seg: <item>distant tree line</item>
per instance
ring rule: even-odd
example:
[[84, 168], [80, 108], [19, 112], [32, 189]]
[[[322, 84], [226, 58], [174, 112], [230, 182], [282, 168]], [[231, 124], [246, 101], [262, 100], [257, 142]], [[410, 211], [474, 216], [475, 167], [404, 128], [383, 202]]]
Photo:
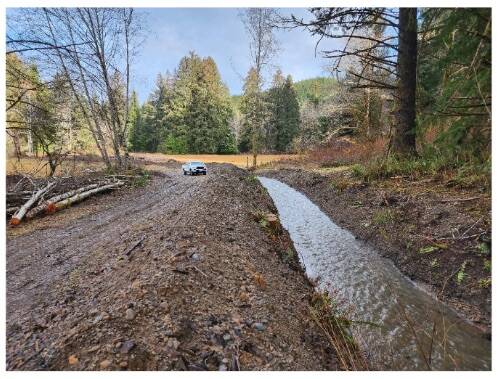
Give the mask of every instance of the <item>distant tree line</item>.
[[230, 127], [230, 122], [233, 112], [228, 89], [223, 83], [214, 60], [210, 57], [202, 58], [192, 52], [181, 60], [175, 74], [159, 75], [156, 82], [156, 88], [143, 105], [139, 106], [136, 94], [132, 95], [131, 107], [130, 146], [133, 151], [141, 151], [171, 153], [213, 153], [224, 154], [236, 152], [235, 134]]
[[252, 8], [245, 11], [242, 18], [250, 39], [250, 66], [241, 95], [231, 97], [212, 57], [202, 58], [192, 53], [182, 59], [173, 74], [159, 75], [155, 88], [145, 103], [140, 104], [136, 93], [130, 91], [130, 59], [136, 52], [140, 35], [140, 19], [131, 9], [105, 8], [23, 8], [8, 19], [6, 66], [6, 110], [8, 142], [18, 156], [24, 152], [43, 155], [48, 158], [52, 173], [64, 157], [75, 152], [99, 152], [106, 167], [126, 168], [128, 151], [176, 153], [219, 153], [252, 152], [255, 163], [258, 152], [304, 151], [338, 136], [349, 134], [371, 139], [381, 136], [389, 140], [393, 154], [429, 154], [451, 162], [488, 162], [490, 157], [491, 111], [491, 10], [483, 8], [429, 8], [405, 10], [378, 8], [314, 8], [310, 10], [311, 20], [287, 19], [281, 23], [303, 27], [319, 37], [346, 39], [347, 44], [336, 50], [323, 52], [337, 78], [315, 78], [293, 83], [292, 78], [277, 70], [269, 84], [264, 85], [263, 74], [278, 48], [272, 29], [278, 22], [275, 11], [263, 8]]
[[[223, 84], [215, 62], [211, 57], [202, 58], [192, 52], [181, 60], [175, 74], [158, 75], [155, 89], [144, 104], [140, 106], [136, 93], [132, 93], [130, 108], [129, 144], [132, 151], [162, 152], [175, 154], [190, 153], [208, 153], [227, 154], [250, 151], [251, 144], [253, 117], [260, 117], [262, 112], [264, 121], [258, 139], [262, 151], [288, 151], [292, 146], [292, 142], [298, 131], [300, 118], [297, 97], [290, 75], [286, 79], [279, 70], [275, 75], [272, 85], [264, 94], [262, 109], [256, 114], [251, 114], [254, 88], [254, 69], [249, 72], [239, 104], [239, 109], [230, 96], [227, 87]], [[237, 131], [233, 124], [235, 117], [239, 117], [240, 126]]]

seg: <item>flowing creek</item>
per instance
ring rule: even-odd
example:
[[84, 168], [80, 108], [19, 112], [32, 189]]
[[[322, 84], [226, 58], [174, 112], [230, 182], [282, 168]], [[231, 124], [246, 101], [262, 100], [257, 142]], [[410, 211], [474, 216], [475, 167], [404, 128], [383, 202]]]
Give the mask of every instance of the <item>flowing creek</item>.
[[278, 180], [262, 177], [258, 178], [270, 194], [278, 210], [281, 223], [289, 233], [308, 276], [317, 282], [319, 289], [328, 291], [334, 299], [339, 299], [350, 306], [351, 319], [376, 324], [353, 323], [352, 332], [358, 342], [380, 369], [426, 370], [432, 345], [431, 368], [439, 370], [489, 370], [491, 366], [491, 342], [474, 326], [457, 315], [453, 310], [437, 300], [400, 272], [391, 261], [381, 257], [375, 250], [355, 238], [351, 233], [335, 224], [312, 202], [304, 195]]

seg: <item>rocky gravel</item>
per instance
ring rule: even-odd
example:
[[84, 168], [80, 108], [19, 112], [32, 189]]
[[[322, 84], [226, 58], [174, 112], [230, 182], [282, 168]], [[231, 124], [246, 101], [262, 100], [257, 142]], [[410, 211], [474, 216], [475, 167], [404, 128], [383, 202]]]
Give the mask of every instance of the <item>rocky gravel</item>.
[[[94, 198], [62, 212], [7, 230], [7, 370], [329, 370], [338, 368], [335, 354], [318, 328], [309, 318], [308, 307], [313, 288], [299, 269], [281, 259], [281, 252], [292, 247], [287, 235], [274, 236], [253, 217], [256, 212], [276, 212], [271, 199], [256, 179], [245, 171], [228, 164], [210, 164], [208, 176], [182, 176], [179, 163], [165, 163], [160, 165], [162, 173], [143, 188], [128, 188]], [[136, 248], [125, 254], [136, 243]]]

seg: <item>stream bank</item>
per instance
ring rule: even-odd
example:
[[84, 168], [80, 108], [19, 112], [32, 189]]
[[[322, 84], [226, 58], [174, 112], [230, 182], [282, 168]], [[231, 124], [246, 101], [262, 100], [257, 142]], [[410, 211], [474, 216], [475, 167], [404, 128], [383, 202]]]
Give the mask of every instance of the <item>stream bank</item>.
[[370, 360], [376, 369], [403, 370], [489, 370], [491, 366], [491, 344], [476, 327], [458, 316], [452, 309], [434, 298], [406, 277], [387, 259], [382, 257], [370, 246], [356, 239], [351, 233], [335, 224], [314, 204], [306, 196], [278, 180], [262, 177], [258, 178], [271, 195], [280, 215], [281, 224], [289, 233], [305, 271], [311, 280], [316, 283], [319, 290], [329, 293], [331, 301], [347, 311], [346, 315], [353, 337], [370, 355]]
[[348, 170], [314, 170], [304, 166], [295, 168], [296, 162], [281, 162], [257, 171], [257, 175], [278, 179], [303, 193], [318, 206], [338, 225], [352, 232], [354, 236], [376, 248], [379, 254], [390, 259], [401, 272], [449, 305], [480, 328], [490, 340], [491, 317], [490, 246], [490, 198], [484, 194], [466, 190], [454, 189], [430, 179], [414, 182], [401, 178], [395, 178], [374, 183], [364, 183], [354, 178]]

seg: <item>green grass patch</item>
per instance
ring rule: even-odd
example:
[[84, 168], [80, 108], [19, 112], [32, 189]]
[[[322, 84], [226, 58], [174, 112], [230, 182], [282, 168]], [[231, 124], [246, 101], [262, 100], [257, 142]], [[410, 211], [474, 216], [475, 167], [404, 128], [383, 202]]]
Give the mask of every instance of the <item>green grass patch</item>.
[[378, 226], [387, 225], [394, 222], [395, 220], [395, 215], [393, 211], [389, 209], [385, 209], [383, 210], [377, 211], [373, 217], [372, 222], [373, 224], [378, 225]]
[[465, 270], [467, 262], [468, 261], [464, 261], [456, 275], [456, 281], [458, 285], [461, 285], [465, 278], [468, 276]]
[[368, 163], [362, 165], [358, 163], [350, 168], [353, 176], [367, 182], [395, 177], [404, 177], [412, 179], [418, 179], [425, 176], [433, 176], [441, 174], [448, 179], [447, 184], [451, 186], [466, 188], [480, 187], [486, 190], [490, 189], [490, 163], [463, 163], [449, 157], [443, 156], [430, 155], [418, 157], [398, 157], [393, 155], [386, 158], [375, 159]]
[[151, 177], [150, 173], [146, 170], [141, 170], [137, 177], [133, 178], [132, 182], [132, 186], [137, 188], [146, 186], [149, 182], [151, 178]]
[[480, 288], [489, 288], [491, 284], [491, 279], [490, 277], [488, 278], [480, 279], [478, 283]]
[[491, 261], [487, 259], [485, 259], [483, 263], [484, 270], [490, 272], [491, 272]]

